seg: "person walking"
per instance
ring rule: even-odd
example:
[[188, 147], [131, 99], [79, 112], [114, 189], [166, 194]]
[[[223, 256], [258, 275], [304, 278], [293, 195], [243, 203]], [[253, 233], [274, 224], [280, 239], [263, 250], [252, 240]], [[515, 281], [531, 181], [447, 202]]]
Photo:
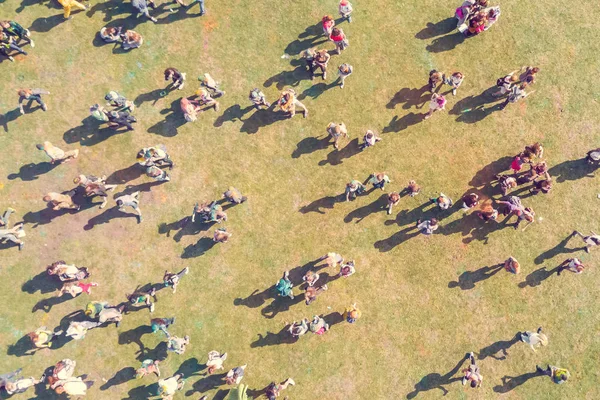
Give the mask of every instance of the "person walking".
[[462, 380], [462, 384], [466, 385], [469, 381], [472, 388], [480, 388], [482, 384], [483, 378], [480, 372], [480, 368], [476, 364], [475, 357], [472, 351], [469, 355], [470, 363], [469, 367], [463, 370], [464, 376]]
[[344, 87], [346, 78], [350, 76], [353, 72], [353, 68], [350, 64], [344, 63], [338, 67], [338, 78], [340, 82], [340, 88], [343, 89]]
[[41, 97], [42, 94], [50, 94], [50, 92], [42, 89], [20, 89], [16, 91], [19, 96], [19, 109], [21, 114], [24, 114], [23, 103], [24, 101], [28, 101], [29, 105], [30, 105], [32, 101], [36, 101], [41, 107], [43, 111], [47, 111], [48, 107], [44, 102]]
[[589, 253], [591, 248], [600, 245], [600, 235], [598, 235], [592, 231], [592, 235], [585, 235], [585, 236], [578, 231], [574, 230], [571, 236], [580, 236], [583, 241], [585, 245], [585, 250], [588, 254]]
[[542, 331], [542, 327], [539, 327], [536, 332], [525, 331], [520, 333], [520, 340], [531, 347], [530, 348], [536, 353], [535, 347], [546, 346], [548, 343], [548, 339], [546, 335]]
[[558, 384], [562, 384], [566, 382], [570, 377], [570, 372], [566, 369], [560, 368], [550, 365], [548, 365], [546, 369], [542, 369], [540, 366], [536, 365], [536, 372], [537, 372], [543, 375], [547, 375], [551, 378], [554, 383]]
[[142, 215], [141, 210], [139, 206], [140, 198], [139, 200], [140, 192], [138, 191], [128, 195], [122, 195], [116, 199], [116, 206], [120, 212], [126, 207], [131, 207], [135, 212], [137, 216], [138, 223], [142, 223]]
[[36, 147], [38, 150], [42, 150], [49, 156], [51, 160], [50, 164], [65, 162], [67, 162], [78, 157], [79, 151], [78, 149], [72, 150], [66, 152], [55, 146], [49, 141], [46, 141], [41, 144], [37, 144]]

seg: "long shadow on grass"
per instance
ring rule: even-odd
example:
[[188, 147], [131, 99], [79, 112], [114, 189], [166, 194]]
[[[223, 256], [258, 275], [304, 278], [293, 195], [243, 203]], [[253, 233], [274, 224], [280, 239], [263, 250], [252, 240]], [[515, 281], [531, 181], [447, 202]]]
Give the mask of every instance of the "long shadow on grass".
[[17, 107], [14, 109], [9, 111], [3, 114], [0, 114], [0, 123], [3, 127], [5, 132], [9, 132], [8, 125], [11, 122], [15, 120], [21, 115]]
[[453, 49], [460, 44], [464, 42], [465, 37], [462, 33], [458, 32], [453, 33], [434, 39], [430, 45], [426, 46], [426, 50], [429, 52], [436, 53], [452, 50]]
[[[162, 110], [159, 114], [166, 115], [165, 119], [148, 128], [148, 132], [167, 137], [172, 137], [178, 134], [177, 129], [184, 125], [186, 121], [181, 111], [180, 104], [181, 98], [180, 98], [173, 101], [170, 107]], [[201, 114], [199, 118], [200, 120], [203, 116]]]
[[127, 212], [120, 211], [116, 205], [114, 207], [106, 209], [103, 213], [89, 219], [87, 224], [84, 226], [84, 230], [88, 231], [99, 225], [109, 223], [112, 219], [129, 218], [138, 218], [135, 214]]
[[407, 87], [402, 89], [396, 93], [386, 106], [386, 108], [390, 109], [394, 109], [398, 103], [399, 104], [404, 103], [402, 109], [410, 109], [411, 107], [415, 107], [418, 109], [422, 108], [430, 99], [432, 97], [427, 92], [429, 88], [429, 85], [425, 85], [420, 88], [411, 88]]
[[309, 72], [308, 71], [303, 60], [292, 60], [291, 63], [295, 68], [295, 69], [287, 71], [283, 71], [276, 74], [267, 79], [263, 84], [264, 87], [270, 87], [274, 84], [278, 90], [282, 90], [287, 87], [297, 87], [302, 80], [306, 80], [310, 78]]
[[159, 388], [158, 383], [154, 383], [146, 386], [141, 386], [131, 389], [128, 393], [128, 397], [121, 399], [124, 400], [132, 400], [147, 399], [155, 397], [157, 393]]
[[185, 248], [181, 258], [185, 259], [198, 257], [203, 255], [213, 247], [217, 244], [213, 239], [208, 237], [201, 237], [196, 244], [190, 245]]
[[52, 307], [63, 303], [69, 300], [74, 299], [70, 294], [64, 294], [63, 296], [59, 297], [56, 296], [41, 300], [37, 303], [36, 303], [32, 309], [32, 313], [37, 312], [35, 311], [41, 310], [47, 313], [51, 311]]
[[168, 348], [167, 342], [162, 341], [154, 349], [150, 349], [146, 348], [137, 356], [137, 360], [142, 361], [146, 359], [149, 359], [162, 361], [166, 359], [168, 355], [167, 347]]
[[297, 39], [288, 44], [284, 50], [285, 54], [292, 55], [296, 55], [301, 53], [302, 51], [320, 44], [327, 42], [328, 40], [324, 34], [322, 29], [322, 25], [320, 22], [316, 24], [308, 26], [305, 31], [300, 34]]
[[133, 6], [130, 3], [112, 2], [95, 3], [85, 14], [89, 17], [93, 17], [96, 12], [100, 12], [104, 14], [103, 21], [107, 22], [111, 21], [115, 17], [122, 14], [131, 14], [134, 10]]
[[401, 227], [406, 227], [388, 238], [375, 242], [374, 247], [378, 249], [381, 252], [385, 252], [389, 251], [408, 240], [419, 235], [419, 232], [416, 227], [416, 223], [418, 219], [424, 220], [428, 218], [425, 214], [425, 209], [433, 204], [429, 201], [428, 201], [411, 210], [404, 209], [398, 213], [395, 220], [389, 220], [385, 221], [385, 225], [392, 225], [396, 224]]
[[63, 135], [63, 140], [67, 143], [71, 144], [72, 143], [78, 142], [83, 146], [92, 146], [102, 142], [114, 135], [125, 133], [127, 132], [126, 128], [115, 129], [107, 126], [107, 127], [100, 128], [100, 122], [89, 115], [82, 121], [82, 125], [68, 130]]
[[515, 377], [505, 376], [501, 378], [502, 381], [502, 385], [498, 385], [493, 388], [493, 391], [497, 393], [506, 393], [525, 383], [526, 382], [531, 379], [545, 375], [538, 373], [540, 372], [534, 371], [536, 372], [529, 372]]
[[221, 374], [217, 374], [209, 375], [195, 382], [192, 386], [192, 388], [185, 393], [185, 396], [190, 396], [196, 393], [204, 393], [214, 389], [224, 384], [226, 375], [226, 372]]
[[298, 158], [305, 154], [309, 154], [315, 151], [320, 150], [326, 149], [330, 144], [329, 136], [324, 136], [323, 138], [319, 139], [315, 137], [308, 137], [303, 139], [297, 144], [297, 148], [292, 152], [292, 158]]
[[454, 17], [450, 17], [436, 23], [428, 22], [425, 28], [415, 34], [415, 38], [423, 40], [430, 39], [441, 35], [445, 35], [451, 33], [457, 26], [457, 19]]
[[[449, 114], [458, 116], [455, 121], [467, 123], [475, 123], [480, 121], [492, 113], [503, 109], [502, 105], [504, 100], [500, 98], [492, 96], [492, 93], [496, 92], [498, 88], [493, 86], [476, 96], [469, 96], [459, 100], [449, 112]], [[489, 103], [497, 103], [490, 107], [486, 107], [484, 106]]]
[[[273, 111], [273, 104], [270, 109], [264, 109], [258, 110], [251, 115], [247, 118], [242, 120], [242, 125], [240, 129], [240, 132], [251, 134], [257, 133], [260, 128], [270, 125], [276, 122], [285, 120], [290, 118], [288, 114], [281, 111]], [[296, 117], [302, 118], [301, 113], [296, 116]]]
[[261, 334], [258, 334], [258, 339], [251, 343], [250, 347], [253, 348], [271, 346], [286, 344], [292, 344], [297, 342], [299, 338], [294, 337], [288, 332], [289, 324], [287, 324], [277, 333], [273, 333], [267, 331], [265, 335]]
[[118, 342], [120, 345], [124, 345], [134, 343], [140, 348], [136, 353], [142, 354], [148, 349], [141, 340], [144, 335], [152, 333], [152, 328], [148, 325], [141, 325], [133, 329], [119, 333]]
[[543, 263], [547, 260], [549, 260], [561, 254], [568, 254], [583, 250], [585, 250], [585, 247], [573, 248], [566, 248], [566, 246], [570, 240], [574, 236], [571, 234], [564, 239], [554, 247], [542, 253], [535, 258], [534, 261], [537, 266]]
[[542, 282], [549, 278], [553, 275], [558, 273], [561, 267], [556, 267], [550, 270], [547, 270], [546, 267], [542, 267], [527, 275], [526, 280], [517, 285], [521, 288], [540, 286]]
[[[495, 342], [490, 345], [479, 350], [478, 355], [478, 360], [483, 360], [488, 357], [491, 357], [497, 360], [505, 360], [508, 354], [508, 350], [514, 345], [520, 341], [520, 333], [517, 333], [512, 339], [507, 341], [505, 340]], [[499, 352], [502, 355], [498, 355]]]
[[328, 84], [321, 82], [314, 85], [308, 88], [298, 95], [298, 100], [303, 100], [308, 97], [315, 99], [322, 95], [326, 91], [339, 85], [336, 80]]
[[208, 223], [192, 222], [190, 217], [185, 217], [179, 220], [168, 224], [166, 223], [162, 223], [159, 225], [158, 232], [160, 234], [164, 234], [168, 237], [172, 236], [171, 235], [171, 231], [176, 230], [178, 231], [173, 235], [173, 239], [177, 242], [181, 241], [184, 236], [194, 236], [202, 232], [208, 231], [214, 224], [214, 222]]
[[131, 367], [125, 367], [120, 370], [116, 372], [114, 376], [112, 377], [101, 386], [100, 385], [100, 390], [104, 391], [109, 389], [114, 386], [117, 386], [132, 380], [136, 379], [136, 372], [135, 368]]
[[332, 166], [342, 164], [344, 159], [348, 159], [360, 153], [361, 151], [358, 138], [356, 138], [351, 141], [341, 150], [335, 149], [328, 154], [326, 159], [319, 162], [318, 164], [319, 166], [332, 165]]
[[594, 172], [598, 169], [598, 165], [591, 165], [584, 159], [580, 159], [576, 160], [569, 160], [556, 165], [552, 167], [548, 170], [549, 174], [558, 182], [562, 182], [595, 177]]
[[448, 287], [451, 288], [459, 287], [463, 290], [467, 290], [475, 288], [476, 283], [490, 278], [497, 273], [502, 270], [503, 264], [498, 264], [491, 266], [486, 266], [474, 271], [465, 271], [459, 276], [458, 281], [452, 281], [448, 283]]
[[47, 173], [51, 171], [59, 165], [60, 163], [53, 164], [49, 162], [42, 162], [37, 164], [31, 163], [21, 166], [18, 173], [13, 173], [8, 175], [7, 178], [10, 180], [14, 180], [18, 178], [23, 181], [30, 181], [37, 180], [39, 176]]
[[383, 128], [382, 132], [384, 133], [399, 132], [405, 130], [409, 127], [416, 124], [421, 123], [424, 119], [424, 114], [417, 114], [411, 112], [398, 119], [398, 116], [394, 116], [387, 126]]
[[444, 387], [455, 382], [461, 381], [463, 377], [454, 377], [455, 374], [458, 373], [468, 356], [462, 358], [452, 370], [443, 375], [436, 373], [431, 373], [425, 376], [414, 386], [415, 390], [407, 394], [407, 399], [414, 399], [419, 393], [434, 389], [438, 389], [442, 391], [444, 396], [450, 392]]
[[321, 214], [326, 214], [322, 209], [333, 209], [336, 203], [343, 200], [342, 195], [338, 195], [336, 196], [326, 196], [322, 198], [316, 200], [312, 202], [307, 205], [301, 207], [299, 210], [301, 213], [306, 214], [311, 212], [315, 212]]
[[513, 158], [509, 156], [505, 156], [488, 164], [478, 171], [474, 176], [469, 183], [470, 186], [478, 187], [491, 184], [490, 182], [494, 181], [496, 176], [509, 168]]
[[382, 194], [378, 199], [367, 205], [359, 208], [351, 212], [344, 217], [344, 222], [347, 223], [354, 222], [355, 218], [356, 219], [355, 223], [359, 223], [365, 218], [370, 215], [381, 211], [385, 211], [386, 209], [388, 194]]
[[38, 290], [42, 294], [49, 293], [53, 292], [59, 289], [62, 285], [60, 281], [53, 279], [45, 270], [23, 284], [21, 290], [30, 294], [35, 294]]
[[242, 121], [242, 117], [246, 114], [256, 108], [253, 106], [249, 106], [243, 109], [241, 107], [239, 104], [235, 104], [224, 111], [222, 115], [218, 116], [213, 125], [216, 127], [220, 127], [226, 122]]
[[183, 362], [178, 368], [175, 374], [183, 374], [187, 378], [200, 375], [200, 372], [206, 369], [208, 365], [199, 363], [197, 358], [193, 357]]
[[23, 217], [23, 221], [27, 224], [32, 224], [32, 228], [36, 228], [40, 225], [44, 225], [50, 223], [55, 218], [68, 214], [75, 214], [86, 210], [92, 208], [97, 204], [85, 199], [79, 190], [78, 192], [73, 198], [74, 203], [81, 206], [80, 210], [68, 209], [64, 209], [56, 211], [48, 207], [45, 208], [36, 212], [27, 212]]
[[[48, 32], [62, 23], [67, 21], [62, 13], [47, 17], [41, 17], [34, 20], [29, 28], [30, 31], [37, 32]], [[81, 18], [84, 14], [76, 12], [72, 14], [75, 18], [79, 17]]]
[[124, 184], [128, 182], [136, 179], [140, 177], [144, 172], [144, 167], [136, 163], [135, 164], [120, 170], [115, 171], [106, 178], [106, 182], [109, 184]]

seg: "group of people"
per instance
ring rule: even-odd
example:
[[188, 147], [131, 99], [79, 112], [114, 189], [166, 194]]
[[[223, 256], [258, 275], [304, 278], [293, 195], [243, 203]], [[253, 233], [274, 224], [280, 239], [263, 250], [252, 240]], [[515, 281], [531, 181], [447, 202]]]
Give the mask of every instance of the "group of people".
[[488, 0], [465, 0], [462, 5], [455, 10], [455, 16], [457, 20], [457, 29], [467, 37], [471, 37], [488, 30], [498, 19], [500, 15], [500, 6], [489, 6]]

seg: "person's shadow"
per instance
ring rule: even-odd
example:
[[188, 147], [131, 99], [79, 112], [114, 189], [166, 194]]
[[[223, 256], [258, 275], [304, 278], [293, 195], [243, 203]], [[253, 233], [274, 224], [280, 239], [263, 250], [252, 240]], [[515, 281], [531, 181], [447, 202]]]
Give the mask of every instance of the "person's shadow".
[[268, 78], [263, 84], [264, 87], [268, 88], [275, 85], [278, 90], [282, 90], [287, 87], [297, 87], [301, 81], [309, 78], [310, 76], [306, 66], [303, 60], [292, 60], [291, 63], [296, 69], [286, 71], [282, 71]]
[[135, 214], [124, 211], [119, 210], [118, 206], [113, 206], [115, 207], [108, 208], [102, 213], [88, 220], [88, 223], [84, 227], [85, 231], [91, 230], [98, 225], [109, 223], [109, 222], [114, 219], [137, 217]]
[[[502, 172], [507, 170], [510, 166], [513, 157], [508, 156], [504, 156], [497, 160], [495, 160], [486, 165], [478, 171], [476, 173], [473, 177], [469, 183], [470, 186], [475, 187], [488, 186], [492, 181], [496, 180], [496, 175]], [[490, 193], [485, 193], [490, 197]]]
[[221, 374], [217, 374], [209, 375], [207, 374], [204, 378], [197, 381], [192, 385], [192, 388], [185, 393], [185, 396], [191, 396], [195, 393], [203, 393], [215, 389], [223, 384], [226, 376], [226, 372]]
[[577, 160], [568, 160], [549, 168], [548, 172], [558, 183], [585, 178], [591, 178], [595, 176], [594, 172], [598, 169], [598, 165], [591, 165], [584, 159], [579, 159]]
[[245, 306], [249, 308], [257, 308], [262, 306], [269, 299], [274, 299], [275, 295], [273, 287], [270, 287], [259, 293], [259, 289], [254, 290], [248, 297], [244, 298], [236, 298], [233, 302], [235, 306]]
[[[478, 360], [483, 360], [488, 357], [491, 357], [497, 360], [505, 360], [508, 354], [508, 351], [512, 346], [520, 341], [520, 333], [517, 333], [512, 339], [507, 341], [505, 340], [495, 342], [490, 345], [479, 350], [478, 355]], [[499, 352], [502, 355], [498, 355]]]
[[217, 117], [213, 125], [213, 126], [217, 127], [221, 127], [226, 122], [241, 121], [242, 117], [249, 112], [256, 108], [252, 105], [242, 109], [239, 104], [235, 104], [226, 109], [221, 115]]
[[140, 177], [144, 172], [144, 167], [138, 163], [134, 164], [121, 170], [118, 170], [109, 175], [106, 179], [107, 184], [125, 184]]
[[534, 271], [528, 275], [524, 281], [517, 285], [521, 288], [540, 286], [542, 282], [550, 277], [559, 271], [560, 267], [558, 266], [550, 270], [547, 270], [546, 267], [542, 267]]
[[322, 209], [333, 209], [336, 202], [341, 201], [341, 196], [325, 196], [310, 203], [306, 205], [301, 207], [299, 210], [302, 214], [306, 214], [311, 212], [315, 212], [321, 214], [326, 214]]
[[386, 252], [390, 251], [397, 246], [419, 235], [419, 230], [417, 230], [416, 226], [410, 226], [406, 228], [395, 233], [391, 236], [389, 238], [377, 241], [374, 243], [374, 247], [381, 252]]
[[[165, 119], [148, 128], [148, 132], [166, 137], [172, 137], [178, 134], [177, 130], [186, 123], [186, 121], [180, 107], [181, 97], [172, 102], [170, 107], [162, 110], [159, 114], [165, 115]], [[199, 115], [198, 119], [200, 119], [204, 116]]]
[[421, 123], [424, 119], [424, 114], [419, 114], [411, 112], [411, 113], [405, 115], [399, 119], [398, 116], [394, 116], [387, 126], [383, 128], [382, 132], [384, 133], [399, 132], [405, 130], [409, 127], [416, 124]]
[[148, 325], [141, 325], [133, 329], [119, 333], [118, 342], [121, 345], [125, 345], [129, 344], [134, 343], [139, 347], [138, 353], [144, 353], [147, 349], [141, 339], [144, 335], [152, 333], [152, 328]]
[[0, 123], [3, 127], [5, 132], [9, 133], [8, 124], [11, 122], [15, 120], [20, 116], [21, 116], [20, 112], [18, 108], [9, 111], [3, 114], [0, 114]]
[[451, 50], [460, 44], [464, 42], [465, 38], [463, 34], [457, 31], [457, 32], [449, 34], [445, 36], [439, 37], [433, 40], [433, 41], [430, 45], [426, 46], [426, 51], [433, 53], [437, 53]]
[[120, 370], [116, 372], [114, 376], [112, 377], [101, 386], [100, 385], [100, 390], [104, 391], [114, 386], [120, 385], [129, 381], [134, 380], [136, 376], [136, 372], [135, 368], [131, 367], [125, 367]]
[[423, 377], [418, 383], [414, 385], [415, 390], [407, 394], [407, 399], [414, 399], [419, 393], [434, 389], [438, 389], [442, 391], [444, 396], [450, 392], [444, 387], [455, 382], [462, 380], [462, 377], [453, 377], [460, 369], [468, 357], [463, 357], [452, 370], [443, 375], [436, 373], [431, 373]]
[[[29, 28], [30, 31], [35, 32], [44, 32], [42, 33], [48, 32], [63, 22], [67, 21], [64, 17], [62, 13], [47, 17], [41, 17], [34, 20]], [[75, 16], [78, 14], [74, 13], [73, 15]]]
[[184, 236], [193, 236], [199, 233], [207, 231], [216, 223], [214, 222], [203, 223], [197, 222], [192, 222], [190, 216], [183, 218], [179, 220], [168, 224], [166, 223], [160, 223], [158, 230], [159, 234], [164, 234], [168, 237], [170, 237], [173, 230], [177, 230], [177, 232], [173, 235], [173, 239], [177, 242], [181, 241]]
[[497, 393], [506, 393], [510, 391], [523, 384], [529, 380], [537, 377], [546, 376], [537, 372], [529, 372], [515, 377], [505, 376], [501, 378], [502, 382], [502, 385], [498, 385], [493, 388], [493, 391]]
[[547, 260], [549, 260], [561, 254], [568, 254], [583, 250], [585, 250], [585, 246], [577, 248], [566, 248], [566, 246], [570, 240], [574, 236], [571, 234], [564, 239], [554, 247], [544, 252], [539, 255], [534, 259], [534, 264], [539, 265], [543, 263]]
[[383, 193], [378, 199], [367, 205], [359, 208], [347, 214], [344, 220], [345, 223], [349, 223], [354, 221], [356, 219], [355, 223], [358, 223], [368, 216], [376, 212], [385, 211], [385, 206], [387, 205], [387, 201], [388, 195]]
[[297, 39], [289, 43], [285, 48], [284, 53], [290, 55], [295, 55], [299, 54], [304, 50], [311, 48], [324, 43], [328, 40], [323, 33], [321, 21], [317, 23], [306, 28], [304, 32], [300, 33]]
[[149, 92], [138, 95], [134, 101], [134, 103], [137, 107], [141, 106], [144, 102], [152, 102], [153, 107], [161, 98], [165, 97], [160, 93], [165, 93], [165, 96], [169, 94], [173, 89], [169, 89], [169, 87], [165, 88], [160, 88], [153, 90]]
[[448, 287], [451, 288], [459, 287], [463, 290], [467, 290], [475, 288], [476, 283], [490, 278], [497, 273], [502, 270], [504, 264], [498, 264], [491, 266], [486, 266], [474, 271], [465, 271], [459, 276], [458, 281], [452, 281], [448, 283]]
[[21, 166], [18, 173], [13, 173], [8, 175], [7, 177], [10, 181], [18, 178], [24, 181], [30, 181], [37, 180], [39, 176], [49, 172], [61, 164], [59, 163], [42, 162], [37, 164], [31, 163]]
[[121, 127], [117, 129], [107, 126], [100, 128], [100, 122], [90, 115], [82, 121], [82, 125], [68, 130], [63, 134], [63, 140], [67, 143], [71, 144], [72, 143], [78, 142], [83, 146], [92, 146], [101, 142], [115, 135], [127, 132], [125, 127]]
[[394, 109], [398, 103], [399, 104], [404, 103], [402, 109], [410, 109], [411, 107], [415, 107], [418, 109], [422, 108], [430, 99], [431, 95], [427, 93], [430, 85], [425, 85], [420, 88], [408, 88], [410, 87], [403, 88], [396, 93], [386, 106], [386, 108], [390, 109]]
[[[56, 297], [56, 296], [41, 300], [37, 303], [36, 303], [32, 309], [32, 313], [37, 312], [35, 311], [41, 310], [47, 313], [51, 311], [52, 307], [58, 305], [67, 301], [74, 298], [69, 294], [65, 294], [60, 297]], [[48, 278], [52, 278], [49, 275]]]
[[53, 292], [59, 289], [63, 285], [60, 281], [51, 276], [44, 270], [37, 275], [26, 282], [22, 285], [21, 290], [30, 294], [35, 294], [38, 290], [42, 294], [49, 293]]
[[[502, 110], [504, 99], [500, 97], [495, 97], [491, 94], [495, 92], [500, 88], [493, 86], [476, 96], [468, 96], [458, 101], [449, 112], [449, 114], [458, 116], [455, 121], [467, 123], [475, 123], [482, 120], [494, 112]], [[489, 103], [497, 103], [490, 107], [486, 107], [484, 106]]]
[[250, 344], [251, 348], [263, 347], [279, 345], [286, 344], [291, 344], [295, 343], [300, 339], [293, 336], [288, 332], [289, 324], [287, 324], [277, 333], [273, 333], [268, 331], [265, 335], [261, 334], [258, 334], [258, 339]]
[[335, 149], [328, 154], [326, 159], [319, 162], [318, 165], [320, 166], [324, 166], [328, 164], [333, 165], [331, 166], [342, 164], [344, 159], [350, 158], [355, 155], [359, 154], [361, 151], [359, 144], [359, 138], [352, 139], [342, 150]]
[[206, 237], [201, 237], [197, 243], [189, 245], [185, 248], [181, 258], [185, 259], [198, 257], [203, 255], [213, 247], [217, 244], [212, 238]]
[[[258, 132], [260, 128], [271, 125], [276, 122], [285, 120], [290, 118], [288, 114], [281, 111], [274, 111], [274, 105], [272, 104], [270, 108], [257, 110], [247, 118], [242, 120], [242, 125], [239, 132], [254, 134]], [[301, 117], [301, 111], [299, 114], [295, 118]]]
[[451, 33], [457, 26], [457, 19], [454, 17], [449, 17], [445, 19], [436, 23], [428, 22], [426, 28], [422, 29], [422, 30], [415, 34], [415, 38], [423, 40], [430, 39], [441, 35], [445, 35]]
[[306, 89], [300, 94], [298, 96], [298, 100], [303, 100], [308, 97], [315, 99], [322, 95], [326, 91], [332, 88], [339, 86], [338, 81], [335, 81], [328, 84], [322, 82], [315, 84], [310, 87]]
[[298, 158], [305, 154], [309, 154], [315, 151], [325, 149], [330, 146], [330, 139], [328, 135], [327, 135], [320, 139], [315, 137], [307, 137], [303, 139], [297, 144], [297, 148], [292, 152], [292, 158]]

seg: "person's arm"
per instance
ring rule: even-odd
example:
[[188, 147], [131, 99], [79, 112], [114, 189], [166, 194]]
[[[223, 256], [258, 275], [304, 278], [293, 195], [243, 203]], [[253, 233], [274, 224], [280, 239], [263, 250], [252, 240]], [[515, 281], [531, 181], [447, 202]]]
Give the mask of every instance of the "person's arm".
[[27, 99], [23, 96], [20, 96], [19, 99], [19, 109], [21, 114], [24, 114], [23, 103], [24, 99], [25, 100]]

